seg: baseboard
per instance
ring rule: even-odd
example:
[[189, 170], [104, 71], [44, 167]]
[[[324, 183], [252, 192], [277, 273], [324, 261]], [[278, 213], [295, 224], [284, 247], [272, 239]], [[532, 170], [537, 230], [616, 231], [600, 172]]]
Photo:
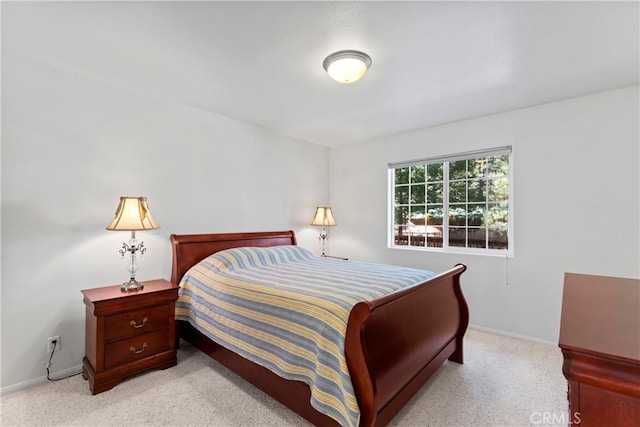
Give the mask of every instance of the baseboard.
[[[505, 336], [546, 345], [557, 346], [557, 343], [527, 336], [504, 331], [471, 324], [469, 324], [469, 328], [497, 335]], [[41, 376], [27, 381], [1, 388], [0, 390], [0, 394], [4, 394], [26, 389], [38, 385], [48, 382], [46, 375]], [[77, 374], [82, 373], [82, 365], [78, 365], [64, 370], [53, 373], [50, 376], [55, 379]]]
[[559, 344], [553, 342], [536, 338], [523, 335], [517, 334], [495, 329], [485, 327], [471, 324], [469, 324], [469, 328], [470, 328], [485, 332], [508, 337], [515, 338], [527, 341], [556, 347]]
[[[49, 382], [46, 375], [42, 376], [16, 384], [4, 387], [0, 389], [0, 394], [4, 395], [4, 394], [22, 390], [26, 389], [42, 384]], [[82, 365], [78, 365], [73, 367], [51, 373], [50, 376], [53, 379], [63, 378], [69, 376], [79, 374], [82, 372]]]

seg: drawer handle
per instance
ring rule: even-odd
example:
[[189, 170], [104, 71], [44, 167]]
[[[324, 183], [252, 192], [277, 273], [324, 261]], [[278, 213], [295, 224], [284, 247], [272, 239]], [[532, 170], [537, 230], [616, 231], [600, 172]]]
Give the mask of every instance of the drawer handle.
[[141, 349], [139, 350], [135, 350], [137, 349], [133, 346], [130, 347], [129, 351], [135, 354], [139, 354], [145, 351], [148, 343], [144, 342]]
[[137, 325], [137, 324], [135, 320], [131, 320], [129, 324], [135, 328], [140, 328], [144, 326], [148, 320], [148, 318], [146, 317], [144, 317], [142, 323], [143, 324]]

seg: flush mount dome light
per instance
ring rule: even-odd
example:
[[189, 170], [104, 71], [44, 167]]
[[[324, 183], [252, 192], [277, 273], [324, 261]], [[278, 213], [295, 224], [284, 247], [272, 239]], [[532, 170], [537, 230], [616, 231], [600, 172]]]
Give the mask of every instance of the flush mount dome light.
[[370, 56], [362, 52], [354, 50], [344, 50], [330, 54], [323, 62], [323, 66], [331, 78], [342, 83], [350, 83], [359, 80], [365, 74], [372, 63]]

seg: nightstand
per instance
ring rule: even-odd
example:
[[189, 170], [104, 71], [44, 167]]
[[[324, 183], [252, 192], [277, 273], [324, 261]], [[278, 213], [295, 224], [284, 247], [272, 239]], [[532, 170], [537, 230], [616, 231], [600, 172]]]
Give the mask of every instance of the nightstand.
[[325, 255], [322, 257], [327, 258], [343, 260], [347, 260], [349, 259], [345, 257], [335, 256]]
[[175, 337], [175, 302], [178, 297], [178, 287], [165, 280], [159, 279], [143, 282], [144, 286], [143, 290], [132, 292], [122, 292], [119, 285], [82, 290], [86, 307], [86, 352], [83, 362], [83, 378], [88, 379], [92, 394], [97, 394], [112, 388], [125, 378], [153, 368], [166, 369], [177, 364]]

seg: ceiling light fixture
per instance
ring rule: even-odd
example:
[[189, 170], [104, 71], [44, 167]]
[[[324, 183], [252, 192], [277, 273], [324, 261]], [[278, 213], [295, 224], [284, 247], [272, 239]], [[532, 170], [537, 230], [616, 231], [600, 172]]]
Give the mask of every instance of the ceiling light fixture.
[[323, 66], [331, 78], [341, 83], [349, 83], [357, 81], [365, 74], [372, 63], [371, 57], [363, 52], [352, 50], [343, 50], [328, 55], [323, 62]]

